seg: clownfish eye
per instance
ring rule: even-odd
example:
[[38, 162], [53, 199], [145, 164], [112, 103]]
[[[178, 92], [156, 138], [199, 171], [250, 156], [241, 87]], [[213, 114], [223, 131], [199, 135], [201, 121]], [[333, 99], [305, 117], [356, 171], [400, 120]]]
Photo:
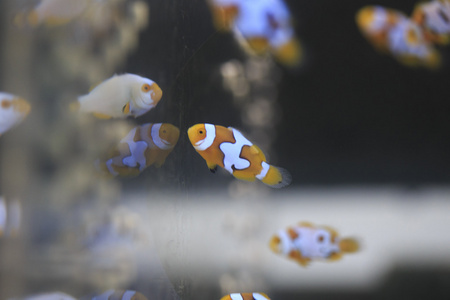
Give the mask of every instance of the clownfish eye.
[[141, 88], [142, 92], [146, 92], [145, 93], [150, 91], [151, 89], [150, 85], [148, 84], [143, 84]]
[[324, 236], [323, 235], [319, 235], [317, 238], [318, 242], [320, 243], [324, 242]]
[[7, 109], [5, 108], [9, 108], [11, 106], [11, 102], [7, 100], [3, 100], [1, 103], [1, 107]]
[[166, 130], [161, 131], [164, 133], [166, 133]]
[[204, 134], [204, 132], [201, 128], [198, 132], [200, 135]]

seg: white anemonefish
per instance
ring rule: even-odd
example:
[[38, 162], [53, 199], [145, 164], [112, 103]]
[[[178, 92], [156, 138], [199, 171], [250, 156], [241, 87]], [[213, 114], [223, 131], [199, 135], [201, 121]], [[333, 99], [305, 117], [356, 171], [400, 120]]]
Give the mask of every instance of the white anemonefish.
[[20, 12], [14, 19], [15, 25], [22, 26], [26, 23], [31, 26], [35, 27], [41, 24], [44, 24], [48, 26], [57, 26], [66, 24], [82, 14], [89, 5], [92, 0], [41, 0], [39, 4], [30, 12], [25, 14]]
[[372, 43], [375, 48], [384, 53], [390, 54], [400, 62], [408, 66], [417, 66], [421, 65], [430, 68], [434, 68], [439, 67], [441, 61], [440, 54], [436, 51], [431, 43], [427, 41], [421, 28], [414, 22], [408, 18], [401, 12], [379, 6], [368, 6], [359, 10], [356, 16], [356, 22], [364, 36]]
[[262, 293], [232, 293], [230, 294], [225, 296], [220, 299], [222, 300], [270, 300], [270, 299], [266, 294]]
[[154, 164], [157, 168], [163, 165], [167, 157], [171, 152], [178, 141], [180, 132], [176, 126], [168, 123], [147, 123], [132, 129], [120, 142], [117, 147], [112, 149], [106, 159], [100, 159], [95, 162], [96, 169], [107, 176], [136, 176], [141, 173], [144, 169]]
[[301, 61], [301, 47], [300, 43], [296, 37], [291, 24], [291, 18], [288, 8], [282, 0], [245, 0], [241, 1], [233, 0], [210, 0], [213, 17], [215, 26], [219, 29], [232, 29], [238, 37], [242, 37], [248, 47], [257, 54], [261, 54], [271, 52], [279, 62], [288, 66], [297, 66]]
[[435, 0], [430, 2], [418, 4], [415, 8], [412, 15], [412, 20], [416, 22], [423, 30], [426, 39], [432, 42], [439, 44], [448, 44], [450, 41], [450, 0]]
[[324, 259], [330, 261], [335, 261], [341, 259], [344, 253], [351, 253], [356, 252], [359, 248], [359, 244], [354, 238], [340, 238], [336, 230], [326, 226], [315, 226], [310, 223], [302, 222], [295, 226], [289, 227], [285, 230], [281, 230], [271, 238], [269, 245], [271, 250], [276, 253], [281, 254], [296, 261], [301, 265], [305, 267], [309, 264], [311, 260], [318, 259]]
[[251, 181], [258, 179], [267, 185], [276, 188], [280, 188], [288, 185], [291, 181], [291, 177], [288, 171], [268, 164], [262, 151], [248, 140], [237, 130], [231, 127], [226, 127], [210, 124], [196, 124], [188, 129], [188, 135], [191, 143], [195, 149], [205, 160], [209, 169], [214, 173], [218, 165], [231, 173], [234, 177], [242, 180]]
[[11, 94], [0, 92], [0, 135], [1, 135], [24, 120], [29, 113], [31, 109], [30, 104], [25, 100], [21, 98]]
[[128, 116], [138, 117], [144, 114], [157, 105], [162, 96], [162, 91], [158, 85], [153, 81], [147, 78], [132, 74], [125, 74], [121, 75], [115, 75], [101, 83], [89, 92], [89, 94], [79, 97], [77, 102], [71, 104], [72, 110], [79, 110], [83, 112], [88, 112], [92, 113], [97, 117], [103, 119], [127, 117]]
[[131, 290], [109, 290], [98, 296], [92, 298], [92, 300], [148, 300], [144, 295], [138, 292]]

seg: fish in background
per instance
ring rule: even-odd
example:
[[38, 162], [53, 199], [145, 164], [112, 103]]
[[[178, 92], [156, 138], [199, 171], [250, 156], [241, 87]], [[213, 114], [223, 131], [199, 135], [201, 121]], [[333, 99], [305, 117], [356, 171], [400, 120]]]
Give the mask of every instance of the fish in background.
[[138, 292], [131, 290], [110, 290], [106, 291], [102, 294], [98, 296], [92, 298], [92, 300], [148, 300], [144, 295]]
[[299, 65], [301, 61], [302, 51], [300, 43], [295, 35], [290, 14], [288, 8], [282, 0], [209, 0], [215, 27], [219, 30], [232, 30], [238, 39], [245, 48], [249, 48], [252, 52], [258, 55], [266, 53], [271, 53], [281, 63], [287, 66], [294, 67]]
[[38, 25], [43, 24], [50, 27], [63, 25], [68, 23], [80, 16], [93, 1], [94, 0], [41, 0], [31, 11], [26, 13], [22, 12], [17, 14], [14, 20], [15, 24], [21, 27], [27, 24], [33, 27], [37, 27]]
[[232, 293], [230, 294], [225, 296], [220, 299], [222, 300], [270, 300], [270, 299], [266, 294], [262, 293]]
[[436, 44], [445, 45], [450, 42], [450, 0], [435, 0], [433, 1], [417, 4], [413, 12], [411, 19], [421, 27], [424, 33], [425, 39]]
[[195, 149], [205, 160], [210, 171], [214, 173], [219, 165], [233, 175], [237, 179], [249, 181], [254, 181], [257, 179], [269, 186], [275, 188], [280, 188], [289, 185], [291, 181], [291, 176], [287, 170], [267, 164], [265, 156], [258, 146], [253, 144], [243, 136], [241, 132], [231, 127], [226, 128], [222, 126], [204, 123], [206, 124], [196, 124], [188, 129], [189, 140]]
[[4, 133], [9, 130], [23, 121], [29, 113], [31, 109], [30, 104], [25, 100], [17, 96], [8, 93], [0, 92], [0, 136]]
[[86, 95], [79, 97], [77, 102], [71, 103], [71, 109], [83, 112], [91, 113], [98, 118], [102, 119], [117, 118], [125, 118], [129, 116], [138, 117], [146, 113], [158, 104], [162, 96], [162, 90], [155, 82], [150, 79], [133, 74], [115, 75], [99, 84]]
[[358, 11], [356, 15], [356, 22], [361, 32], [372, 45], [380, 52], [391, 55], [401, 63], [408, 66], [423, 66], [434, 69], [440, 66], [441, 60], [439, 52], [435, 49], [433, 44], [426, 39], [421, 27], [399, 11], [379, 6], [366, 6]]
[[50, 293], [46, 293], [31, 295], [25, 297], [13, 298], [8, 299], [10, 300], [77, 300], [74, 297], [64, 293], [60, 292], [48, 292]]
[[167, 157], [172, 151], [178, 141], [180, 132], [176, 126], [168, 123], [148, 123], [133, 128], [120, 142], [117, 146], [113, 148], [105, 158], [96, 160], [95, 165], [97, 170], [104, 175], [108, 177], [119, 176], [137, 176], [146, 168], [152, 165], [159, 167], [163, 165]]
[[285, 256], [298, 262], [301, 266], [305, 267], [313, 260], [317, 260], [336, 261], [341, 259], [344, 254], [359, 251], [359, 244], [357, 240], [352, 238], [340, 238], [337, 231], [327, 226], [316, 226], [307, 222], [300, 222], [298, 225], [289, 227], [284, 230], [279, 230], [271, 239], [269, 243], [270, 249], [274, 252]]

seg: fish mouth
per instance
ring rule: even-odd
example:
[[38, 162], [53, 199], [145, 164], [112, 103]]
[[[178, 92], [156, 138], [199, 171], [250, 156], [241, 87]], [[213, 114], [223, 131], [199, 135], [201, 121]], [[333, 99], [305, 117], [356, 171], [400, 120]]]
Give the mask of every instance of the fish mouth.
[[151, 98], [153, 101], [154, 102], [158, 103], [162, 97], [162, 91], [160, 87], [155, 83], [154, 83], [149, 87], [151, 87], [151, 91], [150, 92]]
[[25, 115], [28, 115], [29, 111], [30, 113], [31, 108], [30, 104], [25, 100], [21, 98], [17, 98], [13, 99], [12, 103], [15, 110]]
[[165, 145], [170, 146], [171, 146], [171, 143], [168, 141], [164, 139], [161, 139], [161, 140]]
[[203, 139], [195, 143], [195, 146], [200, 146], [203, 142], [204, 144], [205, 139]]

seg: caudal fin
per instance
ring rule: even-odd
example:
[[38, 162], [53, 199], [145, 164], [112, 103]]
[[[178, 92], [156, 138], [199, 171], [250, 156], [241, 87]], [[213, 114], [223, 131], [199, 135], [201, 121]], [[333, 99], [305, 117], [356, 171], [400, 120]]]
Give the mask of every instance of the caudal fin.
[[347, 253], [351, 253], [355, 252], [359, 250], [359, 244], [357, 240], [352, 238], [346, 238], [341, 240], [340, 239], [339, 246], [342, 252]]
[[286, 186], [290, 184], [292, 180], [290, 173], [286, 170], [282, 168], [278, 167], [270, 166], [268, 171], [266, 175], [261, 181], [267, 185], [273, 188], [281, 188]]

